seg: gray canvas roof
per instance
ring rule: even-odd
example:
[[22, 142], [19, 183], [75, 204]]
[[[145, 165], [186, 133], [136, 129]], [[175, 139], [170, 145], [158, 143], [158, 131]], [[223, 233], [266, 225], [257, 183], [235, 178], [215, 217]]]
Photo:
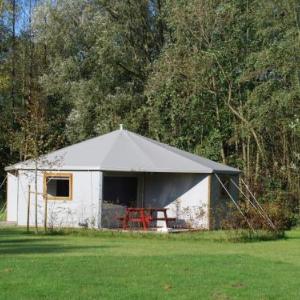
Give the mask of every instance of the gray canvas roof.
[[[159, 172], [182, 173], [239, 173], [239, 170], [201, 157], [139, 135], [129, 131], [120, 129], [104, 135], [81, 142], [50, 153], [43, 156], [38, 160], [38, 168], [46, 170], [92, 170], [115, 171], [138, 172]], [[20, 169], [34, 169], [34, 163], [31, 159], [27, 161], [18, 163], [6, 168], [6, 171]]]

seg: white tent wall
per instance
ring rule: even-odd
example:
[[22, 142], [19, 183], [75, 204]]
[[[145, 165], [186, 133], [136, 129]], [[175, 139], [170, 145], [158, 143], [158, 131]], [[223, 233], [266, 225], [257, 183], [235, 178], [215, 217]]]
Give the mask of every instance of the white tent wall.
[[15, 173], [7, 173], [7, 221], [12, 222], [17, 222], [17, 218], [18, 202], [17, 197], [18, 199], [18, 179], [17, 172], [13, 172]]
[[[174, 173], [146, 173], [145, 177], [144, 200], [144, 207], [163, 207], [168, 208], [168, 217], [175, 217], [177, 220], [177, 225], [186, 227], [208, 229], [209, 223], [208, 207], [209, 191], [209, 175], [204, 174]], [[162, 225], [160, 221], [158, 225]]]
[[[222, 220], [226, 214], [225, 206], [232, 202], [226, 194], [221, 192], [222, 188], [215, 174], [168, 173], [151, 173], [127, 172], [126, 176], [136, 176], [138, 180], [138, 198], [137, 206], [152, 207], [163, 207], [168, 208], [168, 217], [176, 217], [178, 226], [185, 226], [193, 228], [210, 229], [218, 229], [222, 224]], [[48, 200], [48, 226], [60, 227], [78, 227], [85, 224], [91, 227], [108, 228], [112, 226], [105, 226], [112, 221], [111, 215], [108, 215], [102, 202], [102, 196], [103, 174], [119, 176], [125, 174], [120, 172], [81, 171], [72, 171], [72, 186], [72, 200]], [[34, 193], [34, 171], [20, 170], [16, 172], [8, 172], [7, 185], [7, 220], [15, 222], [19, 225], [25, 226], [27, 222], [28, 188], [28, 184], [32, 185], [30, 190]], [[38, 171], [38, 225], [43, 226], [45, 210], [45, 203], [42, 196], [44, 181], [44, 172]], [[31, 192], [30, 225], [34, 227], [35, 205], [35, 195]], [[230, 182], [229, 192], [236, 201], [238, 200], [238, 189]], [[232, 179], [238, 184], [238, 175], [226, 175], [226, 177]], [[103, 215], [111, 219], [107, 224], [102, 219]], [[113, 216], [119, 213], [115, 210]], [[221, 179], [225, 175], [219, 174]], [[159, 221], [158, 226], [163, 224]]]
[[[68, 172], [64, 171], [63, 173], [68, 173], [72, 174], [72, 200], [48, 200], [48, 226], [59, 227], [78, 227], [82, 224], [86, 224], [90, 227], [98, 227], [99, 204], [101, 185], [101, 177], [102, 173], [98, 171], [76, 171]], [[28, 170], [19, 170], [19, 174], [17, 178], [12, 178], [13, 175], [9, 174], [8, 205], [9, 209], [8, 218], [9, 221], [15, 219], [18, 225], [25, 226], [27, 222], [28, 188], [29, 183], [31, 186], [31, 191], [34, 192], [34, 171]], [[44, 172], [38, 170], [38, 226], [43, 226], [44, 222], [45, 208], [45, 202], [42, 195], [44, 187]], [[31, 195], [30, 218], [30, 225], [34, 227], [35, 217], [35, 196], [33, 192]], [[13, 212], [17, 212], [16, 218]], [[18, 194], [14, 192], [18, 189]], [[19, 181], [19, 189], [17, 187]], [[56, 174], [61, 172], [54, 172]]]

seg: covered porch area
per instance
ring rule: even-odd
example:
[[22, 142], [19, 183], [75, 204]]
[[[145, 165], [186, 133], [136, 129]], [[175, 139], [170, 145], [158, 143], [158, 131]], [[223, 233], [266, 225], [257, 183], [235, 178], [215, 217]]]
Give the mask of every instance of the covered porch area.
[[[206, 228], [208, 225], [208, 211], [209, 183], [210, 175], [206, 174], [151, 172], [103, 172], [102, 183], [101, 218], [101, 228], [122, 228], [124, 224], [124, 219], [127, 215], [139, 217], [141, 213], [139, 209], [144, 208], [143, 213], [151, 215], [150, 228], [157, 228], [164, 227], [167, 223], [168, 227], [177, 228]], [[128, 221], [128, 228], [137, 228], [144, 227], [142, 223]], [[166, 217], [169, 222], [165, 222]]]

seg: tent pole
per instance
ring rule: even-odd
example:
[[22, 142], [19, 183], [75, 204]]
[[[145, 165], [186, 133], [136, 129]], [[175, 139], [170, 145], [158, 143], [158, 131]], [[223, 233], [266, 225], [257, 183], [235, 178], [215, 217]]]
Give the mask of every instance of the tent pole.
[[30, 185], [28, 185], [28, 196], [27, 211], [27, 232], [29, 232], [30, 214], [30, 199], [31, 193], [30, 189], [31, 189]]
[[17, 222], [18, 225], [18, 221], [19, 217], [18, 219], [19, 213], [19, 201], [20, 185], [20, 173], [18, 169], [17, 171], [17, 178], [18, 176], [17, 185], [17, 214], [16, 218]]
[[99, 197], [98, 201], [99, 205], [98, 212], [98, 228], [101, 229], [102, 229], [102, 211], [103, 195], [103, 173], [101, 170], [99, 173], [99, 187]]
[[44, 230], [46, 234], [47, 231], [47, 227], [48, 211], [48, 197], [47, 192], [42, 196], [44, 197], [45, 205], [44, 224]]

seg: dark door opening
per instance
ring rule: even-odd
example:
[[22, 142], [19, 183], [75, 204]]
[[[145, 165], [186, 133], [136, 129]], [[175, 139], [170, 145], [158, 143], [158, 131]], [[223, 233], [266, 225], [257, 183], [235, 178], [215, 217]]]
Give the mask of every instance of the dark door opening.
[[137, 203], [137, 195], [138, 179], [135, 177], [122, 177], [108, 176], [104, 176], [103, 183], [103, 200], [108, 203], [117, 204], [129, 207], [136, 207]]

